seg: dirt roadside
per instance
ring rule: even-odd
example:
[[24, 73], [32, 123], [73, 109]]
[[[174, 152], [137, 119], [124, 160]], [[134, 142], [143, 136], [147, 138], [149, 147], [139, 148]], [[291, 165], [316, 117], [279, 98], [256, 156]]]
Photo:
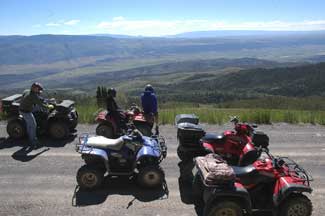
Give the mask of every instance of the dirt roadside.
[[[40, 140], [45, 147], [26, 153], [23, 149], [25, 142], [13, 142], [6, 139], [5, 122], [0, 122], [0, 215], [124, 215], [165, 215], [176, 216], [196, 215], [194, 206], [187, 201], [178, 180], [180, 174], [176, 152], [177, 145], [176, 128], [170, 125], [161, 126], [160, 131], [165, 138], [168, 146], [168, 157], [162, 164], [170, 192], [168, 200], [161, 191], [144, 191], [138, 188], [127, 179], [116, 181], [107, 181], [105, 186], [100, 190], [95, 192], [79, 193], [76, 198], [79, 203], [79, 207], [72, 206], [72, 200], [76, 184], [75, 177], [77, 170], [82, 164], [81, 158], [74, 150], [74, 145], [77, 140], [72, 138], [65, 142], [57, 142], [45, 139]], [[258, 127], [270, 136], [270, 149], [273, 154], [278, 155], [289, 156], [300, 164], [313, 175], [314, 179], [312, 186], [314, 190], [310, 196], [314, 207], [314, 216], [325, 216], [324, 200], [325, 196], [325, 127], [312, 125], [292, 125], [284, 124], [262, 125]], [[231, 124], [221, 126], [211, 125], [203, 125], [208, 132], [218, 132], [231, 128]], [[94, 133], [95, 125], [84, 125], [78, 125], [78, 133]]]

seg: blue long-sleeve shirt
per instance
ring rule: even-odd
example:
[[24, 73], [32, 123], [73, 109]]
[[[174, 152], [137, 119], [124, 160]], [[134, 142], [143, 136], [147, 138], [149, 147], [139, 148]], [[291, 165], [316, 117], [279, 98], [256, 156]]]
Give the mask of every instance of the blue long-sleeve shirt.
[[152, 113], [156, 114], [158, 111], [157, 98], [155, 94], [151, 92], [147, 91], [144, 91], [141, 96], [141, 100], [142, 106], [144, 113]]

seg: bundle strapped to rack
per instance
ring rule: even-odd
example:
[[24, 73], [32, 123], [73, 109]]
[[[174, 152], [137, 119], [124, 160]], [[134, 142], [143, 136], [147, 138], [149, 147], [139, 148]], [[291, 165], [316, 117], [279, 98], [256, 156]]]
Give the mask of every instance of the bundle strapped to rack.
[[204, 184], [207, 186], [225, 185], [232, 184], [235, 180], [235, 173], [232, 167], [228, 165], [226, 161], [222, 159], [219, 155], [211, 153], [203, 157], [197, 157], [195, 160], [196, 166], [202, 178]]

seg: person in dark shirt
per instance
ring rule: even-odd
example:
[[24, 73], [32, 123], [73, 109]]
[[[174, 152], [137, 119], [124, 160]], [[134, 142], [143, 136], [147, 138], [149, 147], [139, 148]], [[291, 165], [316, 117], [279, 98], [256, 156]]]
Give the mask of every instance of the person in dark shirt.
[[147, 84], [145, 87], [145, 91], [142, 93], [141, 98], [141, 102], [142, 106], [145, 116], [153, 116], [154, 118], [154, 123], [156, 124], [156, 128], [155, 129], [157, 134], [159, 133], [158, 120], [158, 107], [157, 98], [155, 92], [153, 88], [150, 84]]
[[127, 128], [125, 121], [125, 119], [123, 119], [121, 110], [118, 106], [114, 98], [116, 97], [116, 91], [114, 88], [110, 88], [108, 91], [108, 95], [106, 99], [106, 104], [108, 113], [114, 120], [116, 124], [118, 133], [122, 133], [122, 129], [126, 130]]
[[109, 90], [108, 88], [108, 95], [106, 99], [107, 110], [111, 112], [115, 112], [115, 111], [119, 110], [119, 108], [114, 98], [116, 97], [116, 90], [114, 88], [110, 88]]
[[34, 116], [32, 112], [35, 106], [38, 106], [44, 108], [48, 108], [46, 104], [43, 103], [40, 97], [41, 92], [43, 88], [41, 84], [36, 82], [32, 84], [30, 91], [25, 91], [22, 98], [21, 103], [20, 101], [19, 111], [26, 123], [26, 128], [31, 147], [35, 148], [39, 147], [39, 143], [37, 138], [36, 133], [37, 124]]

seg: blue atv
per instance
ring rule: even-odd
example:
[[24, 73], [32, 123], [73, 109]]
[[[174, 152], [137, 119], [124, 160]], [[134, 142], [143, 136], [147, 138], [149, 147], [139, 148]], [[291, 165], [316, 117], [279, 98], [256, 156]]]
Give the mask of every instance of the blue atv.
[[80, 153], [85, 163], [77, 172], [77, 182], [81, 189], [94, 189], [99, 187], [103, 182], [105, 174], [108, 176], [125, 176], [136, 177], [137, 183], [141, 186], [147, 188], [153, 188], [163, 185], [165, 175], [159, 163], [167, 156], [167, 148], [164, 139], [161, 137], [156, 136], [148, 137], [142, 135], [137, 129], [126, 135], [122, 136], [116, 139], [111, 139], [101, 136], [91, 136], [87, 134], [81, 135], [79, 138], [79, 142], [76, 146], [76, 151]]

